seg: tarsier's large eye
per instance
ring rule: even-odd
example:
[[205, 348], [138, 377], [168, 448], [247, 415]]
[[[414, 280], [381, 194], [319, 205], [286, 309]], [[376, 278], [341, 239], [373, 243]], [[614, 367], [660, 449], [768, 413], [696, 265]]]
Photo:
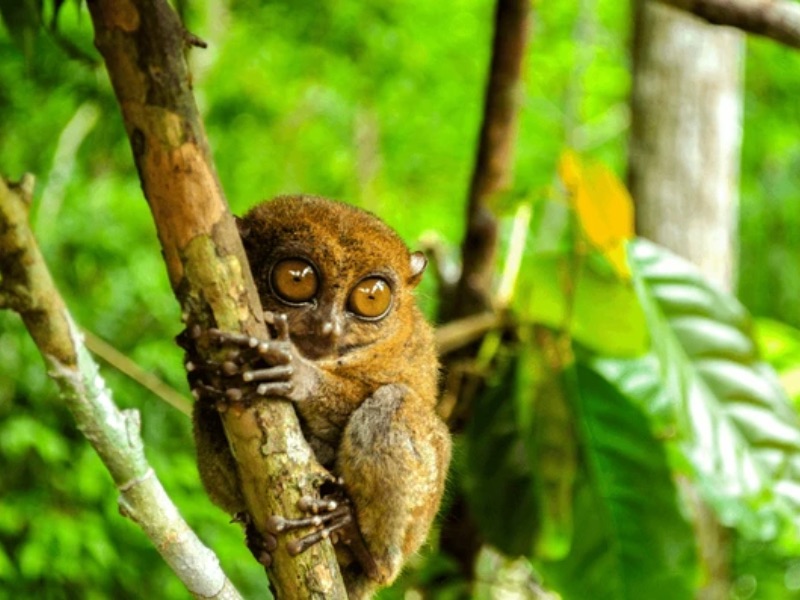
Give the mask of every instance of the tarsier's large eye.
[[392, 291], [387, 281], [379, 277], [369, 277], [360, 281], [351, 292], [348, 301], [348, 309], [358, 316], [366, 318], [378, 318], [384, 315], [388, 310], [391, 304], [392, 296]]
[[316, 271], [309, 261], [297, 258], [280, 260], [273, 268], [271, 274], [271, 284], [274, 292], [282, 299], [291, 303], [300, 303], [307, 302], [314, 298], [319, 286], [319, 279]]

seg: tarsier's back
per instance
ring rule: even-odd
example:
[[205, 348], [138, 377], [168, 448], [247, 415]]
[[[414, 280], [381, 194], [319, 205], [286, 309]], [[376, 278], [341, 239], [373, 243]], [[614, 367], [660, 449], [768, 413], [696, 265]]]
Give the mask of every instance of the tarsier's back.
[[[240, 385], [252, 395], [262, 393], [294, 401], [305, 434], [318, 458], [342, 484], [330, 493], [338, 512], [318, 526], [334, 539], [350, 598], [369, 597], [376, 587], [390, 583], [398, 574], [405, 559], [423, 543], [440, 502], [450, 455], [450, 439], [446, 428], [435, 412], [438, 370], [432, 330], [419, 311], [413, 293], [427, 265], [421, 253], [411, 253], [397, 234], [374, 215], [347, 205], [309, 196], [286, 196], [258, 205], [238, 223], [259, 293], [279, 341], [268, 342], [274, 349], [257, 358], [260, 364], [242, 365]], [[218, 426], [204, 422], [218, 416], [202, 406], [202, 396], [195, 416], [200, 470], [211, 498], [231, 513], [244, 509], [237, 489], [220, 491], [219, 486], [236, 487], [235, 478], [218, 476], [232, 465], [231, 456], [219, 456], [227, 446], [218, 439]], [[248, 373], [255, 373], [261, 383], [247, 387]]]

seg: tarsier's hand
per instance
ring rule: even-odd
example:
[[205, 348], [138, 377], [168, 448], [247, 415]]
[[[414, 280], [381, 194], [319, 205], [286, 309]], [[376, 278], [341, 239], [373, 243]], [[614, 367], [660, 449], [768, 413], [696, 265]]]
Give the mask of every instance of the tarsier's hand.
[[[224, 332], [214, 328], [204, 330], [196, 325], [190, 325], [178, 338], [178, 342], [187, 352], [186, 368], [193, 394], [199, 399], [209, 398], [221, 403], [232, 402], [250, 402], [259, 397], [274, 397], [295, 401], [303, 399], [312, 378], [306, 361], [300, 356], [290, 339], [286, 315], [267, 312], [264, 317], [273, 333], [272, 339], [265, 340], [239, 333]], [[203, 336], [209, 344], [224, 348], [218, 361], [209, 361], [202, 359], [196, 349]]]
[[[186, 368], [191, 388], [198, 401], [212, 401], [219, 411], [225, 411], [232, 402], [248, 404], [257, 398], [270, 397], [296, 401], [303, 399], [314, 379], [313, 367], [298, 353], [289, 336], [286, 315], [266, 312], [265, 319], [270, 328], [271, 339], [265, 340], [243, 334], [224, 332], [214, 328], [206, 330], [191, 324], [176, 339], [186, 352]], [[233, 521], [243, 524], [245, 531], [246, 544], [256, 559], [267, 568], [272, 564], [272, 554], [277, 546], [279, 536], [289, 531], [304, 530], [306, 534], [288, 543], [287, 550], [292, 555], [297, 555], [322, 540], [330, 537], [335, 543], [340, 542], [349, 545], [357, 558], [375, 564], [367, 552], [356, 524], [352, 504], [343, 487], [343, 482], [330, 476], [319, 481], [319, 495], [302, 497], [297, 507], [304, 517], [289, 519], [276, 515], [269, 518], [266, 531], [263, 535], [256, 528], [249, 513], [242, 511], [235, 515]], [[196, 348], [202, 343], [219, 347], [219, 360], [204, 360]]]

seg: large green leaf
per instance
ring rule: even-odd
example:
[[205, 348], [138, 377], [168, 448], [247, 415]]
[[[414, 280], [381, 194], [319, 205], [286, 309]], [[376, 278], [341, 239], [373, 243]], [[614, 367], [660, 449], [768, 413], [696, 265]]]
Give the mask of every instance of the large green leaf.
[[[526, 390], [518, 385], [519, 377], [525, 377], [525, 364], [521, 353], [501, 356], [494, 375], [488, 383], [486, 390], [474, 400], [473, 413], [465, 432], [464, 451], [465, 468], [463, 482], [470, 510], [486, 540], [510, 556], [529, 555], [536, 536], [538, 504], [535, 485], [533, 463], [518, 421], [515, 403], [531, 403], [533, 386]], [[515, 398], [518, 392], [524, 393], [524, 398]]]
[[749, 314], [734, 298], [710, 286], [692, 265], [650, 242], [638, 240], [628, 250], [639, 294], [651, 334], [652, 354], [636, 361], [598, 360], [597, 365], [628, 396], [637, 400], [651, 418], [660, 436], [670, 441], [674, 467], [695, 479], [705, 498], [712, 504], [724, 524], [737, 527], [744, 534], [768, 539], [777, 535], [781, 515], [791, 517], [800, 524], [800, 422], [771, 369], [760, 361], [751, 335]]
[[[541, 353], [533, 342], [533, 332], [525, 329], [522, 342], [499, 355], [495, 371], [484, 392], [473, 401], [473, 416], [467, 428], [464, 444], [465, 471], [463, 479], [469, 504], [486, 540], [506, 554], [556, 559], [563, 557], [569, 550], [573, 535], [573, 497], [577, 460], [577, 442], [573, 415], [560, 369], [546, 365]], [[555, 337], [549, 337], [552, 344], [556, 344]]]
[[646, 416], [637, 406], [596, 373], [579, 364], [576, 369], [575, 412], [579, 424], [584, 461], [575, 501], [575, 535], [570, 554], [560, 562], [541, 562], [540, 567], [547, 581], [566, 599], [621, 600], [646, 598], [650, 600], [678, 600], [691, 597], [695, 577], [693, 536], [689, 526], [681, 515], [665, 452], [661, 443], [652, 436]]
[[514, 306], [523, 320], [566, 331], [579, 343], [597, 353], [618, 356], [635, 356], [646, 352], [648, 339], [644, 316], [631, 281], [619, 276], [601, 252], [573, 239], [575, 214], [562, 202], [546, 201], [538, 204], [532, 221], [530, 246], [524, 257]]
[[[640, 409], [606, 381], [585, 367], [569, 368], [563, 373], [547, 375], [533, 349], [525, 345], [502, 357], [486, 392], [476, 399], [464, 442], [464, 485], [471, 511], [485, 539], [508, 555], [526, 555], [538, 561], [551, 586], [566, 598], [622, 600], [641, 598], [658, 600], [689, 598], [694, 575], [693, 534], [678, 510], [675, 491], [663, 446], [651, 435], [648, 422]], [[575, 455], [576, 444], [581, 455], [580, 463]]]

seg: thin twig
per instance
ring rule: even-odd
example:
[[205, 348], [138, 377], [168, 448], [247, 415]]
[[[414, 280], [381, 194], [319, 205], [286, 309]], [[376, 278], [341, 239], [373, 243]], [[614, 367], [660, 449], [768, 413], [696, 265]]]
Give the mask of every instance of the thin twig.
[[499, 314], [492, 312], [487, 312], [452, 321], [438, 327], [436, 331], [436, 343], [439, 354], [443, 356], [457, 351], [472, 344], [485, 336], [488, 332], [498, 328], [502, 325], [502, 318]]
[[184, 396], [159, 378], [145, 370], [135, 362], [111, 345], [84, 327], [83, 331], [87, 348], [112, 366], [174, 408], [187, 415], [192, 415], [192, 405]]
[[50, 375], [60, 388], [62, 398], [75, 418], [78, 427], [93, 447], [110, 473], [120, 493], [120, 511], [139, 525], [174, 572], [196, 598], [237, 599], [242, 598], [221, 570], [217, 557], [203, 545], [179, 514], [145, 458], [140, 433], [140, 414], [132, 409], [120, 412], [83, 343], [80, 334], [54, 285], [28, 225], [30, 193], [18, 187], [10, 187], [0, 178], [0, 275], [4, 294], [14, 297], [13, 303], [47, 364]]

